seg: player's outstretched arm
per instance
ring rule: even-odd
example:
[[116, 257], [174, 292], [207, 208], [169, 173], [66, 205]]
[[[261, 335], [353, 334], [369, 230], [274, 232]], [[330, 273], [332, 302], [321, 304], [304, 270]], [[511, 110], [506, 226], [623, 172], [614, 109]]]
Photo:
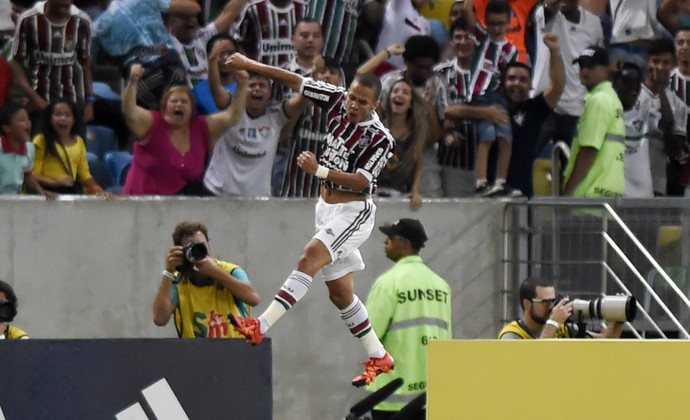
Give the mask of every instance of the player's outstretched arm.
[[281, 68], [264, 64], [251, 59], [239, 53], [235, 53], [227, 59], [226, 64], [234, 69], [245, 70], [251, 73], [257, 73], [265, 76], [288, 87], [298, 92], [302, 84], [303, 77], [297, 74]]

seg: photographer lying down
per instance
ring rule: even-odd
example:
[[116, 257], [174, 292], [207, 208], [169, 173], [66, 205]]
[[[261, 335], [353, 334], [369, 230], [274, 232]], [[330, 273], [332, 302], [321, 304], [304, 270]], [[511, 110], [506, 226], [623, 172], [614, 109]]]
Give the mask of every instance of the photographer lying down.
[[[623, 330], [623, 321], [633, 321], [636, 310], [636, 303], [633, 296], [608, 296], [591, 301], [577, 300], [570, 301], [567, 297], [558, 300], [554, 284], [550, 281], [538, 278], [526, 278], [520, 286], [519, 296], [523, 312], [522, 318], [509, 323], [498, 333], [498, 338], [502, 340], [521, 339], [574, 338], [586, 337], [593, 338], [620, 338]], [[584, 318], [603, 319], [609, 321], [608, 326], [600, 333], [587, 331], [582, 322]]]
[[245, 271], [236, 264], [215, 259], [211, 255], [207, 228], [200, 222], [186, 221], [178, 224], [172, 234], [174, 246], [170, 248], [162, 275], [160, 286], [153, 305], [154, 324], [165, 327], [173, 314], [178, 335], [183, 338], [206, 337], [216, 338], [241, 337], [229, 323], [229, 314], [244, 317], [249, 316], [249, 306], [257, 306], [260, 296], [251, 284]]

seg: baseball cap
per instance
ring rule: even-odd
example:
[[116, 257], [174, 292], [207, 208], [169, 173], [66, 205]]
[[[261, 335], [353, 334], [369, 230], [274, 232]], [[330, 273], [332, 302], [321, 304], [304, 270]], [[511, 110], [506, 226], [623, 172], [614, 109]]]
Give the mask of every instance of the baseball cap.
[[609, 65], [608, 54], [604, 49], [598, 46], [589, 46], [581, 52], [578, 58], [574, 59], [572, 63], [574, 64], [577, 63], [581, 65], [589, 66], [596, 65], [607, 66]]
[[390, 224], [379, 227], [380, 231], [387, 235], [388, 237], [395, 236], [400, 236], [409, 240], [414, 245], [420, 248], [423, 247], [428, 238], [426, 234], [423, 226], [419, 220], [413, 219], [403, 218], [392, 224]]

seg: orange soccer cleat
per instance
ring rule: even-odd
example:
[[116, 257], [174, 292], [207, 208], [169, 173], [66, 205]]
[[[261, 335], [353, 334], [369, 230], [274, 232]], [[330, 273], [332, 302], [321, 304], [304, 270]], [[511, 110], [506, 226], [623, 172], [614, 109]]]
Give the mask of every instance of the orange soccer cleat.
[[370, 384], [379, 374], [388, 372], [393, 369], [395, 364], [394, 360], [390, 354], [387, 352], [382, 358], [376, 358], [370, 357], [368, 361], [362, 364], [365, 366], [365, 371], [360, 375], [354, 378], [352, 382], [352, 386], [359, 387]]
[[237, 332], [245, 337], [250, 344], [255, 345], [261, 343], [265, 335], [260, 332], [260, 321], [255, 318], [243, 318], [237, 317], [233, 314], [230, 314], [229, 317], [232, 324]]

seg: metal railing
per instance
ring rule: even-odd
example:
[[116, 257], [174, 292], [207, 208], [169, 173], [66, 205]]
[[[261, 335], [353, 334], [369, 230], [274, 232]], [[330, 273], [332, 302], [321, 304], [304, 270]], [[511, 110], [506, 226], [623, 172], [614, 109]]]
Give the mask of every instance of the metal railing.
[[[558, 199], [508, 203], [504, 211], [503, 228], [503, 287], [502, 296], [503, 322], [514, 319], [520, 310], [516, 292], [519, 282], [526, 277], [535, 274], [550, 277], [556, 282], [559, 292], [585, 293], [598, 296], [615, 293], [644, 295], [644, 300], [637, 299], [638, 319], [632, 324], [627, 322], [626, 329], [639, 339], [647, 334], [647, 326], [660, 337], [667, 338], [666, 330], [677, 330], [679, 338], [690, 339], [686, 326], [655, 290], [653, 281], [642, 273], [651, 272], [663, 282], [662, 286], [680, 301], [678, 312], [683, 311], [690, 315], [690, 300], [608, 202]], [[669, 322], [670, 327], [662, 328], [659, 320], [650, 315], [650, 300], [655, 303]], [[563, 242], [573, 242], [573, 237], [578, 237], [577, 242], [569, 250]], [[582, 279], [568, 279], [569, 274]], [[622, 247], [623, 242], [630, 246]]]

